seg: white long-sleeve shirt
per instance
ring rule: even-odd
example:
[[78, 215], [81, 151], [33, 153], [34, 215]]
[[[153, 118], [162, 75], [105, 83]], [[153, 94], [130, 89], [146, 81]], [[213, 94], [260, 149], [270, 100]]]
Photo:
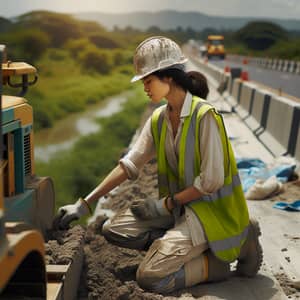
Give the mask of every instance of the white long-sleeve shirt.
[[[194, 186], [201, 192], [205, 194], [209, 194], [214, 192], [222, 186], [224, 181], [223, 150], [218, 128], [216, 121], [209, 111], [202, 119], [200, 124], [199, 137], [201, 153], [201, 159], [200, 174], [194, 179]], [[151, 117], [149, 117], [144, 126], [136, 142], [126, 156], [121, 159], [120, 162], [124, 167], [128, 175], [128, 179], [136, 179], [139, 173], [139, 169], [156, 155], [156, 151], [154, 141], [151, 130]], [[174, 137], [172, 127], [167, 109], [165, 115], [167, 126], [166, 142], [165, 146], [166, 156], [169, 164], [172, 169], [177, 170], [178, 168], [179, 140], [184, 120], [184, 119], [189, 116], [191, 111], [192, 97], [191, 93], [187, 93], [180, 115], [180, 122], [175, 139]]]
[[[194, 180], [194, 187], [198, 189], [202, 194], [208, 195], [216, 191], [223, 186], [224, 180], [224, 174], [223, 151], [222, 144], [217, 123], [210, 111], [203, 116], [199, 125], [199, 134], [201, 161], [200, 174]], [[156, 151], [154, 141], [151, 130], [151, 116], [146, 122], [136, 142], [128, 153], [119, 161], [125, 169], [129, 179], [136, 179], [139, 173], [139, 169], [156, 155]], [[180, 123], [175, 138], [174, 137], [171, 123], [169, 118], [168, 109], [166, 109], [165, 117], [167, 126], [166, 140], [165, 145], [166, 157], [171, 168], [177, 171], [178, 167], [178, 160], [180, 136], [185, 118], [191, 115], [192, 95], [187, 91], [180, 115]], [[190, 228], [194, 233], [191, 232], [193, 239], [193, 243], [197, 245], [197, 231], [200, 223], [194, 213], [186, 206], [186, 218]]]

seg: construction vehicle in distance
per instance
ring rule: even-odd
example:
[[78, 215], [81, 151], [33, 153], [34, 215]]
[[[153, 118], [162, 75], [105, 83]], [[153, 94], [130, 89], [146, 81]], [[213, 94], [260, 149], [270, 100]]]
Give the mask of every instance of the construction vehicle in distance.
[[226, 55], [226, 53], [224, 45], [224, 36], [220, 35], [209, 35], [207, 39], [206, 47], [207, 49], [207, 58], [210, 59], [216, 57], [223, 59], [225, 59]]
[[[55, 265], [47, 266], [45, 260], [45, 245], [46, 233], [52, 226], [55, 204], [54, 188], [51, 178], [35, 176], [34, 159], [33, 122], [33, 109], [23, 97], [29, 86], [37, 82], [37, 70], [32, 66], [26, 63], [16, 63], [6, 60], [6, 50], [4, 45], [0, 45], [0, 103], [1, 107], [0, 122], [0, 134], [1, 138], [0, 147], [0, 299], [18, 299], [22, 297], [33, 299], [65, 299], [62, 281], [65, 277], [70, 266], [60, 266], [55, 269]], [[3, 95], [3, 84], [22, 89], [18, 96]], [[77, 289], [72, 286], [73, 293], [69, 294], [68, 299], [73, 299]]]

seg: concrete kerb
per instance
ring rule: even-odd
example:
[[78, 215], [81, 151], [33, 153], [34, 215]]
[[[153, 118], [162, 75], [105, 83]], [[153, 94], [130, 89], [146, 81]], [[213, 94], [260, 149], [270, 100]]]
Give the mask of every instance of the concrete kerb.
[[[300, 108], [299, 104], [288, 99], [280, 96], [272, 95], [270, 101], [267, 113], [267, 117], [265, 127], [263, 123], [265, 130], [258, 134], [258, 139], [268, 148], [270, 152], [277, 156], [288, 154], [289, 151], [295, 152], [296, 144], [297, 143], [296, 138], [298, 136], [299, 126], [299, 114]], [[295, 153], [290, 153], [293, 155]]]

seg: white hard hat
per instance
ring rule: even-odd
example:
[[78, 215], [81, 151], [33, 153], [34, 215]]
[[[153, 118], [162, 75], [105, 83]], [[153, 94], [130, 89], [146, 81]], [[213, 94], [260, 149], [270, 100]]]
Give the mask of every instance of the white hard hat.
[[131, 82], [135, 82], [156, 71], [168, 68], [174, 66], [182, 65], [188, 60], [184, 56], [179, 46], [175, 42], [168, 38], [161, 36], [154, 36], [147, 39], [137, 46], [134, 57], [134, 66], [136, 74], [132, 79]]

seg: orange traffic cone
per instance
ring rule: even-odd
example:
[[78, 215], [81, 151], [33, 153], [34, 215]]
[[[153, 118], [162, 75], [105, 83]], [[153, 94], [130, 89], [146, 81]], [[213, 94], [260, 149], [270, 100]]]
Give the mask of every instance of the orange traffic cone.
[[225, 72], [230, 72], [230, 67], [229, 66], [225, 66], [224, 71]]
[[244, 81], [248, 81], [249, 80], [249, 76], [247, 71], [242, 71], [241, 74], [240, 78]]
[[248, 59], [246, 58], [243, 59], [243, 63], [244, 65], [248, 64]]

